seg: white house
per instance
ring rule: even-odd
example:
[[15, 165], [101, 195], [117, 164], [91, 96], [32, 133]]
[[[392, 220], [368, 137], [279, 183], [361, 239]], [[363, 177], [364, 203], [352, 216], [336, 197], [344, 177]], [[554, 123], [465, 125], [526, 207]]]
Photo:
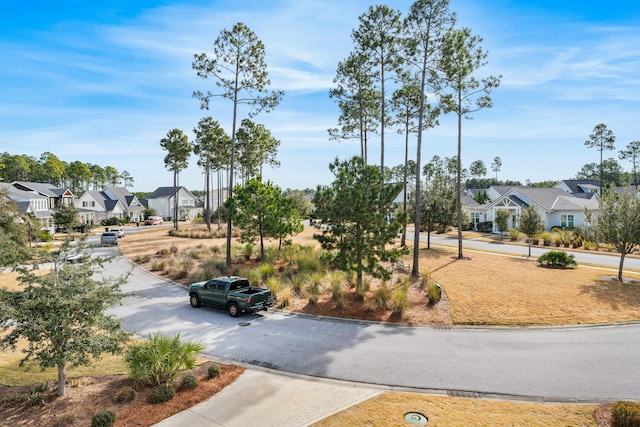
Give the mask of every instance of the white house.
[[486, 192], [490, 201], [482, 206], [469, 197], [463, 197], [463, 207], [469, 214], [475, 229], [479, 222], [493, 221], [493, 232], [498, 232], [495, 220], [497, 211], [502, 209], [510, 212], [508, 228], [516, 228], [518, 224], [518, 218], [523, 208], [532, 206], [536, 209], [543, 221], [546, 230], [556, 227], [568, 228], [581, 226], [585, 219], [585, 209], [598, 210], [598, 201], [596, 193], [599, 189], [597, 181], [589, 180], [569, 180], [561, 182], [553, 188], [535, 188], [523, 186], [492, 186]]
[[109, 198], [104, 192], [98, 191], [86, 191], [76, 202], [79, 217], [81, 224], [99, 224], [101, 220], [115, 217], [120, 218], [126, 217], [126, 210], [122, 203], [117, 198], [113, 199]]
[[174, 217], [174, 202], [176, 195], [178, 199], [178, 219], [194, 219], [200, 211], [201, 214], [202, 207], [198, 207], [198, 199], [185, 187], [181, 186], [176, 188], [175, 194], [173, 187], [158, 187], [147, 199], [148, 207], [154, 209], [158, 215], [166, 219]]

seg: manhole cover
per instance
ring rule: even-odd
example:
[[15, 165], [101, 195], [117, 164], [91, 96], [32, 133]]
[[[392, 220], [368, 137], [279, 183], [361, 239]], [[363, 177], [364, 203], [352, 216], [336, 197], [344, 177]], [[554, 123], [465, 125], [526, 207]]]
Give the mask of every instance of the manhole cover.
[[406, 414], [405, 415], [405, 419], [409, 424], [414, 425], [423, 425], [427, 424], [428, 420], [428, 418], [424, 415], [420, 413], [416, 412], [410, 412]]
[[247, 322], [243, 322], [239, 323], [239, 326], [243, 327], [248, 326], [250, 326], [251, 323]]

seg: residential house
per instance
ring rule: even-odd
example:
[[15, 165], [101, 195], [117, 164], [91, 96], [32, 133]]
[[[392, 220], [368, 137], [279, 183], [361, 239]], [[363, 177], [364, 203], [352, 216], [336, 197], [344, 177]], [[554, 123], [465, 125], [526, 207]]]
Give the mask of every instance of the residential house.
[[493, 232], [499, 232], [495, 223], [496, 211], [503, 209], [510, 212], [508, 228], [516, 228], [518, 224], [518, 219], [522, 209], [532, 206], [536, 209], [543, 221], [545, 230], [555, 227], [569, 228], [581, 226], [585, 219], [585, 209], [598, 210], [598, 200], [595, 196], [598, 188], [590, 181], [569, 180], [571, 181], [563, 181], [553, 188], [535, 188], [523, 186], [493, 186], [486, 191], [491, 202], [481, 205], [470, 198], [463, 198], [463, 206], [469, 214], [475, 229], [479, 222], [493, 221]]
[[173, 218], [174, 214], [174, 202], [176, 195], [178, 199], [178, 219], [192, 219], [202, 212], [202, 207], [198, 205], [198, 199], [185, 187], [181, 186], [176, 188], [175, 194], [172, 186], [170, 187], [158, 187], [147, 199], [147, 204], [150, 209], [154, 209], [157, 215], [166, 219]]
[[127, 217], [131, 223], [136, 223], [144, 220], [143, 216], [143, 212], [145, 208], [135, 195], [131, 193], [124, 187], [107, 187], [104, 191], [105, 196], [112, 200], [118, 199], [124, 207]]
[[15, 181], [11, 184], [17, 189], [29, 192], [34, 192], [39, 194], [48, 198], [48, 209], [52, 210], [60, 206], [71, 206], [75, 207], [74, 201], [75, 197], [69, 188], [59, 188], [47, 183], [38, 183], [19, 181]]
[[[24, 212], [29, 213], [33, 213], [40, 221], [41, 229], [45, 229], [53, 233], [55, 228], [53, 217], [53, 210], [58, 207], [63, 206], [70, 206], [75, 207], [75, 197], [69, 188], [60, 188], [48, 183], [39, 183], [20, 181], [15, 181], [11, 183], [12, 189], [10, 193], [12, 198], [18, 202], [19, 209], [25, 209]], [[28, 200], [28, 207], [26, 204]]]
[[31, 216], [38, 220], [40, 225], [40, 229], [45, 230], [49, 230], [50, 234], [54, 232], [54, 225], [52, 216], [53, 212], [49, 207], [49, 198], [40, 194], [35, 191], [27, 191], [19, 189], [8, 183], [0, 183], [0, 188], [5, 191], [8, 197], [16, 202], [19, 214], [24, 215]]
[[80, 224], [87, 224], [91, 225], [98, 224], [103, 220], [115, 217], [120, 218], [126, 217], [126, 207], [116, 198], [111, 198], [103, 191], [86, 191], [76, 202]]

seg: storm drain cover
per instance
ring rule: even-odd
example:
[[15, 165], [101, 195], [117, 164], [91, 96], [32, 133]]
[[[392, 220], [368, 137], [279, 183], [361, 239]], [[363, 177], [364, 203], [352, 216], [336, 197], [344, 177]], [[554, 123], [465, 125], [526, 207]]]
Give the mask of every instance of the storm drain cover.
[[416, 412], [410, 412], [404, 415], [404, 417], [407, 422], [412, 425], [426, 425], [428, 421], [428, 418], [424, 415], [420, 413]]
[[242, 327], [249, 326], [252, 324], [248, 322], [244, 322], [237, 324]]

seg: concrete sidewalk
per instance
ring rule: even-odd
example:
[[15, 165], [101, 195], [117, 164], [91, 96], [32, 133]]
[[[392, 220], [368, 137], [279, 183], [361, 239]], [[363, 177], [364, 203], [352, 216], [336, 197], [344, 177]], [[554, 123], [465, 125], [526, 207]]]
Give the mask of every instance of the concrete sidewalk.
[[307, 426], [328, 416], [382, 393], [381, 389], [359, 387], [345, 383], [306, 379], [292, 376], [275, 374], [257, 370], [247, 369], [236, 381], [208, 400], [162, 421], [155, 427], [268, 427], [272, 426], [285, 427], [296, 427]]

